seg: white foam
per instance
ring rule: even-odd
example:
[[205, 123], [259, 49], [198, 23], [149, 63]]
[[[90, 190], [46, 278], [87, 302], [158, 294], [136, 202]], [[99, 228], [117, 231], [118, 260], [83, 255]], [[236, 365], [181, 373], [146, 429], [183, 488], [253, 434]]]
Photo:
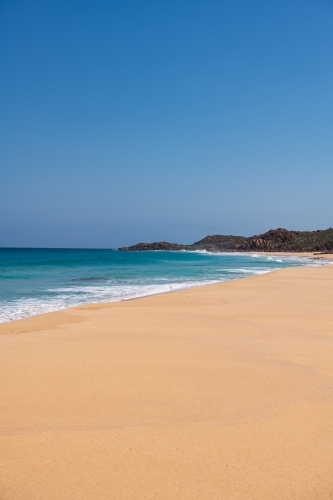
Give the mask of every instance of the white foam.
[[1, 307], [0, 318], [0, 323], [7, 322], [41, 314], [56, 311], [89, 303], [116, 302], [116, 301], [127, 300], [189, 288], [202, 285], [218, 283], [223, 280], [207, 280], [203, 281], [192, 281], [177, 283], [172, 283], [156, 285], [108, 286], [60, 288], [49, 290], [57, 294], [55, 295], [36, 298], [23, 298], [6, 304]]
[[222, 270], [229, 273], [242, 274], [251, 274], [249, 275], [257, 274], [261, 274], [269, 272], [274, 270], [276, 269], [268, 268], [262, 268], [258, 269], [254, 268], [248, 269], [237, 268], [235, 269], [224, 269]]

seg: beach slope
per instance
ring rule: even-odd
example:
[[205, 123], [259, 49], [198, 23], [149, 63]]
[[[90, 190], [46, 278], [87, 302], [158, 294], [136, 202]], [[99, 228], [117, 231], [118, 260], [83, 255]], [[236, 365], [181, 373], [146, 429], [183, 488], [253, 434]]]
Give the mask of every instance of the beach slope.
[[333, 495], [333, 266], [286, 269], [258, 276], [125, 302], [86, 306], [0, 325], [0, 500], [192, 499], [287, 500], [330, 500]]

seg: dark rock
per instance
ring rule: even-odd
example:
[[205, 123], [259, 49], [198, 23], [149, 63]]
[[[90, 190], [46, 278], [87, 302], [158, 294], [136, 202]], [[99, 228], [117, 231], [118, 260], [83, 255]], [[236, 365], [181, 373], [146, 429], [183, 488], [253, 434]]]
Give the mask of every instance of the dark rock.
[[269, 231], [265, 233], [260, 235], [256, 235], [252, 237], [248, 238], [238, 246], [238, 251], [283, 251], [289, 243], [295, 241], [297, 237], [294, 232], [281, 228], [277, 228], [279, 229]]
[[253, 251], [278, 252], [312, 252], [333, 253], [333, 229], [310, 231], [291, 231], [281, 228], [270, 230], [266, 233], [249, 237], [226, 235], [209, 235], [191, 245], [183, 245], [165, 242], [141, 243], [128, 247], [121, 248], [118, 250], [133, 251], [158, 250], [180, 251], [178, 250], [204, 250], [212, 252], [249, 252]]
[[135, 245], [129, 247], [125, 247], [119, 248], [119, 250], [126, 251], [137, 251], [158, 250], [178, 251], [184, 249], [184, 245], [175, 244], [167, 242], [155, 242], [153, 243], [139, 243]]

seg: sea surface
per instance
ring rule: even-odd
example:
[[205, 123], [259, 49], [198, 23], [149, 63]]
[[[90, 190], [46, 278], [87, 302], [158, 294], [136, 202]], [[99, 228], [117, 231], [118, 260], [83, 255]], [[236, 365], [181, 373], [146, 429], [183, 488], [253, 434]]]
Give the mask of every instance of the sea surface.
[[94, 303], [125, 300], [207, 284], [225, 281], [263, 273], [282, 268], [309, 265], [325, 265], [322, 261], [303, 258], [252, 254], [194, 252], [182, 251], [177, 252], [163, 251], [125, 252], [113, 250], [65, 249], [2, 249], [0, 251], [0, 323], [58, 310], [86, 303]]

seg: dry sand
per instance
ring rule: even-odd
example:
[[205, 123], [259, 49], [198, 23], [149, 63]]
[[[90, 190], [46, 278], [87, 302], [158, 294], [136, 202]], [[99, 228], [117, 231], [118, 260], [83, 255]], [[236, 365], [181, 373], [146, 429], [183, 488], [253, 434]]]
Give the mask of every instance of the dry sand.
[[293, 268], [240, 280], [126, 302], [83, 307], [0, 325], [0, 500], [192, 499], [255, 500], [327, 500], [333, 497], [333, 265], [316, 268]]

